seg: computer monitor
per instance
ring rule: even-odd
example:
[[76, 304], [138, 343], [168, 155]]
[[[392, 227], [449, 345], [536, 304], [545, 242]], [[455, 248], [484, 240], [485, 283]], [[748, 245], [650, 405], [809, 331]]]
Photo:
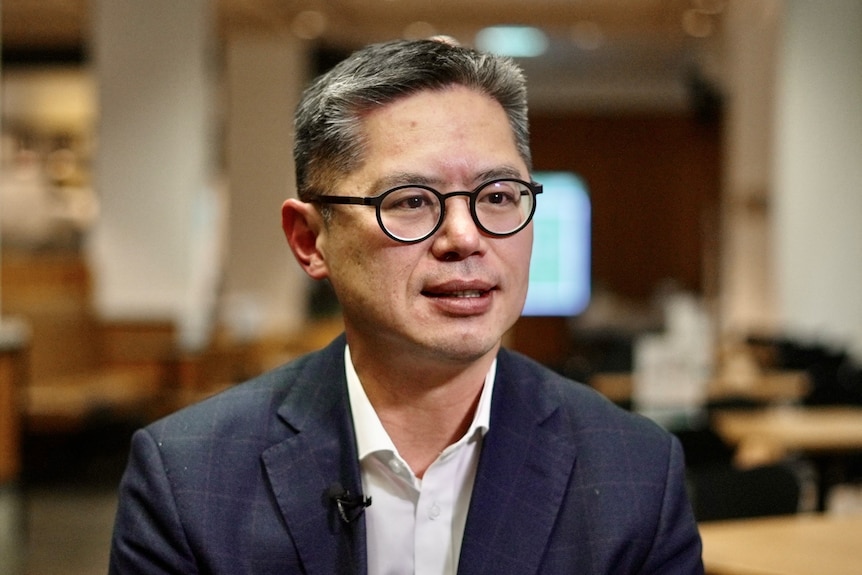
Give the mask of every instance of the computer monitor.
[[591, 207], [587, 187], [581, 178], [571, 172], [553, 171], [539, 171], [533, 173], [533, 178], [544, 186], [544, 191], [537, 199], [537, 205], [534, 217], [534, 241], [527, 298], [522, 315], [566, 317], [578, 315], [587, 307], [590, 297], [591, 273]]

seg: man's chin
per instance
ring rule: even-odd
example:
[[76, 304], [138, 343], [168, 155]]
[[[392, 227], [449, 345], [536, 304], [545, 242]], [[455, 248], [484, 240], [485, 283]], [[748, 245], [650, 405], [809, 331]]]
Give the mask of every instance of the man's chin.
[[491, 353], [496, 352], [500, 344], [500, 338], [495, 339], [487, 334], [455, 333], [442, 340], [435, 342], [428, 346], [427, 350], [437, 361], [444, 361], [454, 364], [469, 364], [479, 360]]

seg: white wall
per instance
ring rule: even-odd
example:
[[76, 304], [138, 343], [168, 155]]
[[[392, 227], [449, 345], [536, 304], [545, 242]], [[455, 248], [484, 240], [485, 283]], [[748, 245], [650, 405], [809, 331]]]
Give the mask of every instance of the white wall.
[[725, 94], [724, 149], [720, 285], [718, 311], [721, 333], [735, 337], [772, 332], [775, 328], [776, 310], [771, 230], [773, 225], [771, 173], [775, 68], [779, 14], [772, 2], [733, 2], [728, 4], [725, 25], [722, 81]]
[[299, 328], [306, 318], [308, 281], [289, 250], [281, 229], [280, 207], [286, 198], [294, 194], [293, 131], [293, 116], [301, 91], [308, 79], [306, 46], [300, 41], [285, 35], [255, 33], [229, 38], [226, 44], [227, 129], [226, 161], [230, 186], [230, 239], [227, 253], [224, 302], [221, 318], [234, 337], [239, 339], [286, 333]]
[[212, 36], [216, 27], [210, 0], [147, 0], [97, 0], [92, 3], [93, 48], [99, 109], [94, 185], [101, 201], [101, 216], [91, 238], [89, 253], [93, 270], [96, 311], [107, 320], [158, 318], [174, 320], [181, 330], [182, 343], [194, 346], [204, 341], [214, 299], [204, 296], [214, 288], [205, 286], [218, 276], [211, 265], [202, 267], [203, 260], [216, 261], [206, 251], [217, 246], [217, 206], [211, 189], [214, 141]]
[[787, 0], [782, 55], [778, 67], [775, 145], [775, 255], [780, 319], [785, 329], [796, 336], [851, 348], [857, 358], [862, 358], [862, 3], [857, 0], [835, 0], [825, 3], [802, 0]]

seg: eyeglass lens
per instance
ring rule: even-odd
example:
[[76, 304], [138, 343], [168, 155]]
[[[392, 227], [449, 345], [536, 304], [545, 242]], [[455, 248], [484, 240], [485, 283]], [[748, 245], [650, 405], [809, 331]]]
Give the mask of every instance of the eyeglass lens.
[[[379, 206], [380, 222], [389, 234], [401, 240], [409, 241], [424, 237], [434, 231], [442, 219], [444, 196], [425, 187], [403, 187], [387, 192]], [[474, 219], [487, 232], [497, 235], [507, 235], [519, 229], [531, 215], [534, 199], [532, 191], [519, 181], [498, 180], [489, 183], [477, 191], [475, 199], [471, 203], [471, 209]]]

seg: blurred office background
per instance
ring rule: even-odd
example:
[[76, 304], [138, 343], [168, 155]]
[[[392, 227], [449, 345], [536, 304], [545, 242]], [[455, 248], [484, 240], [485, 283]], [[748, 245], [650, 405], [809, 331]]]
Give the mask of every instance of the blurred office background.
[[[512, 24], [501, 37], [533, 41], [515, 48], [529, 80], [534, 168], [552, 177], [573, 176], [587, 196], [581, 251], [567, 257], [566, 244], [544, 279], [574, 274], [588, 284], [585, 304], [523, 317], [507, 337], [509, 345], [612, 396], [615, 401], [689, 430], [698, 426], [716, 380], [725, 385], [721, 399], [761, 406], [762, 396], [749, 393], [764, 374], [791, 374], [777, 400], [803, 405], [862, 404], [862, 6], [854, 0], [817, 3], [800, 0], [481, 0], [472, 2], [401, 0], [0, 0], [2, 113], [0, 343], [0, 571], [14, 573], [103, 573], [115, 493], [130, 429], [327, 342], [339, 329], [336, 305], [324, 286], [309, 283], [294, 262], [280, 232], [280, 203], [293, 193], [292, 111], [307, 80], [363, 43], [445, 33], [470, 46], [494, 38], [487, 26]], [[692, 460], [730, 457], [721, 442], [692, 453]], [[854, 460], [849, 461], [836, 487], [854, 487]], [[816, 482], [820, 467], [796, 465], [797, 474]]]

